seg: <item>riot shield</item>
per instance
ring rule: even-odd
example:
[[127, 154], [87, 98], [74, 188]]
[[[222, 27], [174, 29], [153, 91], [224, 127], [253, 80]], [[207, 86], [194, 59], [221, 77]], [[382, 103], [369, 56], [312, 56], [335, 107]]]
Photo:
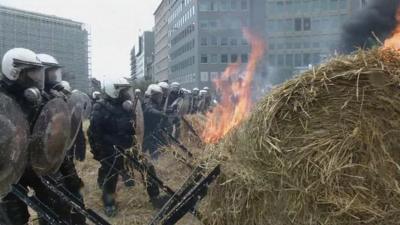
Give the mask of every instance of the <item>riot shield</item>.
[[90, 114], [92, 109], [92, 105], [91, 100], [89, 96], [83, 92], [79, 91], [74, 91], [73, 93], [80, 95], [80, 99], [81, 97], [79, 104], [81, 105], [82, 109], [82, 119], [85, 120], [89, 119]]
[[11, 98], [3, 93], [0, 93], [0, 198], [10, 192], [12, 184], [16, 184], [23, 174], [27, 164], [28, 154], [27, 155], [28, 139], [29, 125], [24, 114], [18, 104]]
[[180, 98], [176, 99], [172, 105], [172, 107], [176, 107], [178, 116], [182, 116], [188, 114], [190, 110], [190, 106], [191, 104], [189, 96], [184, 98]]
[[144, 138], [144, 118], [141, 101], [138, 99], [136, 100], [135, 109], [135, 132], [137, 144], [139, 148], [139, 149], [137, 150], [142, 151], [142, 147]]
[[40, 176], [53, 174], [59, 169], [65, 157], [67, 149], [66, 146], [70, 133], [70, 116], [67, 104], [60, 98], [55, 98], [48, 102], [43, 108], [34, 126], [29, 147], [30, 156], [30, 160], [33, 170]]
[[67, 149], [69, 150], [74, 144], [77, 136], [81, 127], [82, 120], [83, 116], [83, 110], [84, 112], [83, 105], [83, 101], [81, 93], [78, 91], [74, 91], [69, 97], [67, 101], [70, 114], [70, 132], [67, 143]]

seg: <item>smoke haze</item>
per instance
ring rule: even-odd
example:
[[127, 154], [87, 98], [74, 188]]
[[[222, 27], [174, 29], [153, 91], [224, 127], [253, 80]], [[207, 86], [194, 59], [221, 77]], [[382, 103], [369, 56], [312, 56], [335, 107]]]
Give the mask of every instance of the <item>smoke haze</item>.
[[354, 15], [343, 27], [341, 49], [343, 53], [348, 53], [355, 50], [357, 48], [366, 48], [370, 47], [376, 43], [372, 32], [382, 41], [391, 34], [396, 25], [396, 12], [400, 2], [400, 0], [371, 0], [366, 8]]

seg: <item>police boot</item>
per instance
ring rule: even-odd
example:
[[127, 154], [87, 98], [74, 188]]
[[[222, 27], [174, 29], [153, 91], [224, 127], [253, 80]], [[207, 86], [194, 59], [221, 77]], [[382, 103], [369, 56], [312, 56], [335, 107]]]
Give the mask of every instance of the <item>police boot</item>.
[[117, 214], [118, 209], [117, 208], [115, 203], [115, 199], [113, 194], [103, 193], [102, 199], [103, 201], [104, 207], [104, 211], [106, 215], [106, 216], [111, 217], [115, 217]]
[[123, 180], [126, 187], [134, 187], [135, 185], [135, 181], [132, 177], [127, 174], [127, 171], [123, 171], [121, 175]]
[[155, 209], [161, 209], [169, 199], [170, 198], [166, 195], [160, 195], [162, 196], [158, 196], [150, 197], [150, 201], [152, 205]]

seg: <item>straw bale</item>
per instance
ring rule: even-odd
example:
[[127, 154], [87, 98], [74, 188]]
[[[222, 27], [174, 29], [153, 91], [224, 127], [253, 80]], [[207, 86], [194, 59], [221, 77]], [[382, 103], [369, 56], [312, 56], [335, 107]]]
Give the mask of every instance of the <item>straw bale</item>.
[[291, 224], [302, 225], [338, 225], [377, 224], [392, 225], [400, 223], [400, 91], [400, 56], [398, 52], [388, 50], [375, 49], [368, 51], [360, 51], [347, 56], [337, 56], [325, 64], [304, 73], [292, 79], [275, 89], [258, 104], [249, 118], [217, 145], [208, 146], [210, 164], [222, 163], [223, 173], [216, 185], [210, 190], [204, 210], [207, 217], [206, 224], [221, 225], [287, 225]]

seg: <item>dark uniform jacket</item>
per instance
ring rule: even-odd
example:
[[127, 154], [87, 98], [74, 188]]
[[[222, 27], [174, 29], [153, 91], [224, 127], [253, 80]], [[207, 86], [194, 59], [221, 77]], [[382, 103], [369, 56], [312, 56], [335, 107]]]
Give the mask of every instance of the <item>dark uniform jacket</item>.
[[94, 105], [91, 117], [90, 124], [88, 131], [89, 141], [91, 142], [92, 152], [97, 160], [113, 154], [114, 152], [113, 146], [116, 145], [120, 146], [124, 148], [128, 148], [132, 146], [134, 141], [133, 137], [134, 133], [133, 119], [133, 114], [124, 110], [121, 102], [108, 100], [100, 100]]

